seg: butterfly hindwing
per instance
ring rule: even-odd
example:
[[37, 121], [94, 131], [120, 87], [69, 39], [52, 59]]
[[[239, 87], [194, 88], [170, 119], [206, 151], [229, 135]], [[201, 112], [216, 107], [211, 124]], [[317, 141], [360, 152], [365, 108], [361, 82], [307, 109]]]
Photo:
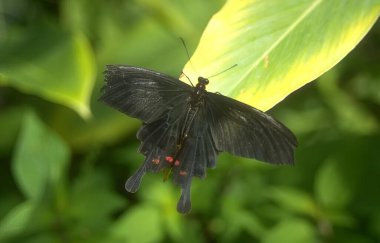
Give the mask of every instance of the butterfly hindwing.
[[183, 130], [183, 126], [186, 122], [187, 116], [186, 116], [189, 106], [184, 109], [180, 109], [177, 107], [167, 111], [162, 117], [150, 123], [144, 123], [138, 132], [137, 136], [141, 143], [139, 150], [145, 156], [145, 160], [139, 169], [126, 181], [126, 189], [130, 192], [134, 192], [138, 190], [142, 178], [146, 172], [157, 172], [166, 169], [170, 169], [174, 183], [181, 187], [181, 196], [176, 209], [183, 214], [187, 212], [191, 209], [190, 192], [192, 177], [195, 176], [202, 178], [206, 177], [206, 171], [207, 167], [214, 167], [217, 153], [208, 129], [208, 125], [204, 121], [206, 114], [205, 106], [200, 107], [195, 116], [185, 141], [180, 149], [177, 148], [179, 134]]
[[170, 111], [162, 117], [151, 123], [144, 123], [137, 134], [137, 138], [141, 141], [139, 152], [145, 155], [145, 160], [138, 170], [128, 179], [125, 186], [127, 191], [132, 192], [137, 191], [142, 178], [146, 172], [157, 172], [162, 170], [171, 166], [167, 156], [173, 155], [176, 144], [176, 139], [178, 134], [179, 119], [170, 120]]
[[[206, 170], [208, 166], [214, 166], [217, 153], [210, 136], [208, 132], [208, 124], [204, 122], [206, 115], [206, 111], [204, 106], [200, 106], [195, 116], [190, 130], [189, 131], [187, 138], [183, 144], [183, 148], [180, 149], [173, 168], [173, 182], [181, 186], [181, 196], [177, 206], [177, 210], [182, 213], [186, 213], [190, 211], [191, 206], [190, 197], [190, 192], [192, 177], [196, 176], [204, 179], [206, 175]], [[180, 124], [184, 124], [182, 121]]]
[[239, 156], [256, 159], [274, 164], [292, 164], [294, 161], [294, 149], [297, 144], [296, 139], [290, 130], [267, 114], [245, 104], [222, 95], [214, 93], [207, 93], [206, 99], [207, 113], [207, 122], [209, 125], [213, 140], [218, 151], [225, 151], [233, 154]]

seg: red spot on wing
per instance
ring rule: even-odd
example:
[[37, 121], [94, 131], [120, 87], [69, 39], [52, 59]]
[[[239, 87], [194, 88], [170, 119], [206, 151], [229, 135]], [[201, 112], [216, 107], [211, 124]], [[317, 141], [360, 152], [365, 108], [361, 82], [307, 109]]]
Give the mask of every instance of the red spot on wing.
[[168, 163], [173, 163], [174, 158], [171, 156], [166, 156], [165, 158]]
[[177, 166], [181, 163], [180, 162], [179, 160], [175, 160], [174, 165]]

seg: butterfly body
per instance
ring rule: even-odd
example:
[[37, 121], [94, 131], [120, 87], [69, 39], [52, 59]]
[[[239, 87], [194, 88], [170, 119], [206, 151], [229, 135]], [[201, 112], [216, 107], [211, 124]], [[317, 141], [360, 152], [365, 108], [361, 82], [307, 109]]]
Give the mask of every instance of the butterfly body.
[[275, 164], [288, 164], [293, 163], [296, 140], [291, 131], [267, 114], [247, 105], [220, 94], [207, 92], [206, 86], [209, 82], [207, 78], [199, 77], [196, 86], [192, 87], [172, 77], [151, 70], [123, 65], [108, 65], [105, 74], [106, 83], [102, 90], [103, 92], [101, 100], [113, 107], [128, 115], [142, 120], [143, 124], [136, 136], [141, 142], [139, 150], [145, 157], [145, 161], [135, 174], [126, 181], [126, 191], [134, 192], [138, 190], [143, 175], [148, 172], [170, 171], [163, 176], [167, 179], [171, 172], [174, 183], [180, 185], [182, 189], [181, 196], [176, 209], [183, 214], [191, 209], [190, 196], [190, 188], [192, 177], [196, 176], [202, 178], [206, 177], [206, 169], [215, 167], [217, 154], [224, 151], [240, 156], [256, 159]]

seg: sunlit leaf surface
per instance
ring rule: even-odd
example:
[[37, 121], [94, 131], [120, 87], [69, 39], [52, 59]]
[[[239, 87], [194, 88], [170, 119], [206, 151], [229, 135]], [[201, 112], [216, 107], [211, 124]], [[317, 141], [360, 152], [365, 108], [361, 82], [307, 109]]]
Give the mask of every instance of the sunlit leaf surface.
[[[224, 94], [263, 110], [268, 110], [292, 92], [318, 77], [336, 64], [353, 49], [368, 31], [377, 19], [380, 9], [380, 2], [376, 0], [365, 0], [361, 1], [353, 0], [342, 1], [338, 0], [247, 0], [243, 1], [229, 0], [221, 10], [215, 14], [209, 23], [191, 60], [184, 68], [184, 72], [195, 83], [198, 76], [211, 77], [208, 90]], [[238, 66], [214, 77], [212, 76], [234, 65]], [[180, 77], [183, 81], [188, 82], [185, 77]]]

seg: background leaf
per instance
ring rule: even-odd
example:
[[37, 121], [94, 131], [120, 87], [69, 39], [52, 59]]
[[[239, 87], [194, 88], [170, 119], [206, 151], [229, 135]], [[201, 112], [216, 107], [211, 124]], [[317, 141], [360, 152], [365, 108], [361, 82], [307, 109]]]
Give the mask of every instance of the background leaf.
[[[380, 0], [365, 0], [361, 1], [351, 0], [346, 1], [334, 0], [325, 1], [321, 0], [290, 0], [286, 1], [278, 0], [249, 0], [245, 1], [229, 0], [226, 4], [210, 21], [190, 62], [185, 65], [184, 72], [192, 80], [197, 80], [198, 76], [209, 77], [226, 69], [237, 63], [238, 66], [212, 78], [208, 87], [208, 91], [219, 92], [265, 111], [269, 109], [279, 102], [292, 92], [318, 77], [337, 63], [355, 47], [375, 22], [380, 12]], [[182, 81], [188, 82], [183, 76]]]
[[314, 202], [310, 196], [303, 192], [295, 190], [291, 188], [282, 187], [273, 188], [268, 190], [268, 197], [272, 198], [280, 205], [289, 210], [294, 212], [313, 216], [317, 213], [317, 210]]
[[335, 161], [328, 161], [321, 167], [316, 179], [316, 194], [319, 199], [321, 203], [329, 207], [333, 207], [340, 208], [346, 205], [350, 200], [353, 194], [348, 184], [347, 178], [344, 178], [338, 165]]
[[305, 220], [294, 218], [296, 219], [289, 219], [289, 221], [285, 221], [281, 222], [272, 229], [262, 241], [264, 243], [275, 243], [277, 242], [290, 243], [317, 242], [316, 237], [316, 233], [314, 227], [310, 223]]
[[160, 219], [159, 213], [156, 209], [149, 206], [141, 205], [130, 210], [128, 214], [123, 215], [113, 228], [112, 235], [118, 238], [124, 242], [139, 242], [143, 243], [158, 242], [162, 241], [163, 233], [162, 223]]
[[31, 201], [27, 201], [15, 207], [1, 220], [0, 225], [0, 240], [3, 240], [13, 235], [16, 235], [23, 231], [26, 228], [28, 228], [28, 224], [30, 223], [31, 217], [35, 208], [35, 203]]
[[25, 116], [15, 151], [14, 157], [12, 163], [12, 168], [16, 181], [24, 195], [31, 199], [37, 200], [41, 198], [44, 192], [49, 189], [54, 189], [63, 177], [66, 168], [68, 164], [70, 152], [67, 146], [55, 132], [47, 128], [38, 118], [33, 112], [28, 112]]
[[95, 78], [95, 70], [93, 53], [86, 37], [79, 32], [71, 34], [54, 30], [51, 26], [41, 24], [29, 29], [27, 33], [15, 33], [9, 37], [6, 41], [0, 42], [0, 85], [8, 85], [14, 87], [23, 92], [35, 95], [52, 102], [67, 106], [79, 113], [83, 117], [87, 119], [90, 115], [89, 101]]

